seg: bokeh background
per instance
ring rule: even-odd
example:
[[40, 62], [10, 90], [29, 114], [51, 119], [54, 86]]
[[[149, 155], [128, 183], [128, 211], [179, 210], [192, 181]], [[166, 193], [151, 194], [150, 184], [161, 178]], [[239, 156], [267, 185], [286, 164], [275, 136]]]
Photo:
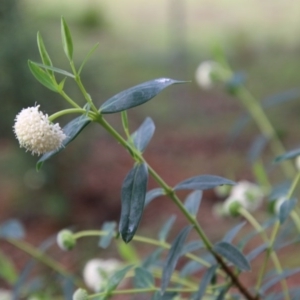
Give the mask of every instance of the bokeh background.
[[[120, 190], [124, 177], [133, 164], [129, 155], [97, 125], [90, 126], [64, 151], [46, 163], [40, 173], [35, 171], [36, 157], [20, 149], [12, 131], [15, 115], [24, 107], [40, 104], [42, 109], [49, 115], [67, 106], [64, 100], [35, 81], [27, 66], [27, 60], [40, 61], [36, 41], [36, 32], [40, 31], [55, 67], [69, 68], [61, 46], [60, 27], [60, 15], [64, 16], [72, 32], [75, 51], [75, 62], [78, 66], [91, 47], [99, 41], [100, 45], [83, 70], [82, 79], [97, 105], [126, 88], [154, 78], [165, 77], [192, 81], [187, 84], [169, 88], [150, 102], [129, 111], [130, 127], [135, 130], [146, 116], [151, 116], [156, 124], [156, 133], [145, 154], [146, 158], [170, 185], [174, 185], [185, 178], [200, 174], [214, 174], [234, 179], [253, 179], [245, 157], [257, 130], [254, 124], [250, 124], [236, 140], [229, 145], [228, 138], [235, 120], [243, 110], [238, 101], [221, 89], [203, 90], [194, 81], [195, 71], [200, 62], [211, 59], [217, 46], [222, 48], [234, 70], [246, 72], [247, 80], [246, 85], [259, 100], [286, 90], [292, 91], [300, 86], [300, 3], [296, 1], [276, 0], [269, 1], [225, 0], [124, 0], [120, 1], [102, 0], [0, 0], [0, 218], [1, 222], [13, 217], [21, 220], [27, 230], [27, 240], [36, 245], [66, 226], [74, 226], [78, 229], [89, 228], [100, 228], [104, 221], [118, 221], [120, 210]], [[300, 104], [297, 96], [294, 100], [267, 111], [275, 127], [281, 134], [288, 149], [298, 145]], [[154, 235], [168, 215], [179, 213], [166, 198], [159, 198], [146, 209], [139, 233]], [[216, 240], [221, 234], [216, 217], [212, 215], [211, 208], [220, 199], [211, 191], [205, 194], [199, 216], [200, 222]], [[65, 89], [80, 103], [85, 103], [76, 86], [68, 81]], [[120, 115], [107, 117], [120, 130]], [[62, 117], [60, 122], [63, 126], [70, 119]], [[150, 181], [149, 188], [157, 187], [154, 182]]]

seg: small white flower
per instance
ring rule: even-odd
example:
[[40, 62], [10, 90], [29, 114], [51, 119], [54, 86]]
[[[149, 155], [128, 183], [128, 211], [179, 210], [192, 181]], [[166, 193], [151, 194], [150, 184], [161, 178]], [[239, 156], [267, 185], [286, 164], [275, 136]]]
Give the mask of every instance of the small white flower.
[[93, 259], [89, 261], [88, 261], [85, 266], [83, 271], [83, 275], [84, 281], [87, 287], [96, 292], [100, 291], [102, 287], [104, 287], [107, 283], [109, 278], [122, 266], [121, 262], [115, 259], [109, 259], [105, 260], [99, 259]]
[[217, 62], [213, 61], [204, 61], [206, 62], [202, 62], [198, 67], [196, 71], [195, 78], [196, 76], [196, 81], [200, 87], [205, 88], [203, 89], [208, 89], [212, 88], [214, 82], [212, 76], [212, 74], [216, 72], [216, 71], [219, 67], [219, 65]]
[[40, 155], [50, 151], [58, 149], [62, 146], [62, 142], [66, 137], [58, 123], [54, 124], [48, 120], [48, 116], [39, 111], [39, 105], [37, 106], [31, 107], [24, 109], [17, 115], [15, 119], [15, 123], [13, 129], [21, 147], [25, 147], [26, 151], [31, 151], [33, 155], [36, 154]]
[[81, 288], [77, 289], [73, 295], [72, 299], [75, 300], [86, 300], [88, 299], [88, 295], [87, 291]]
[[228, 198], [225, 200], [224, 205], [224, 211], [227, 214], [231, 215], [231, 211], [230, 208], [233, 208], [233, 203], [235, 203], [235, 207], [238, 208], [238, 204], [239, 205], [247, 210], [252, 212], [256, 210], [261, 204], [264, 196], [263, 192], [259, 186], [253, 183], [246, 181], [240, 181], [236, 185], [232, 187], [231, 192]]

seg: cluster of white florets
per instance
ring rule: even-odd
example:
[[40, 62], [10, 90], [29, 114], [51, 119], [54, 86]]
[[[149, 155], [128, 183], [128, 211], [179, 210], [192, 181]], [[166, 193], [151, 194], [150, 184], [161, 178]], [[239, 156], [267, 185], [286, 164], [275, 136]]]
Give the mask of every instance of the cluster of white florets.
[[40, 155], [45, 153], [51, 151], [59, 149], [62, 145], [62, 143], [66, 136], [57, 122], [55, 125], [48, 120], [48, 115], [42, 113], [39, 109], [39, 105], [36, 106], [27, 108], [22, 110], [15, 118], [14, 131], [20, 145], [20, 147], [24, 147], [27, 151], [31, 151], [33, 155], [35, 154]]
[[263, 197], [264, 199], [264, 194], [261, 188], [257, 185], [253, 183], [246, 181], [240, 181], [232, 188], [228, 197], [225, 201], [223, 205], [223, 209], [222, 210], [224, 214], [229, 215], [238, 215], [238, 209], [241, 207], [251, 212], [255, 211], [262, 203]]

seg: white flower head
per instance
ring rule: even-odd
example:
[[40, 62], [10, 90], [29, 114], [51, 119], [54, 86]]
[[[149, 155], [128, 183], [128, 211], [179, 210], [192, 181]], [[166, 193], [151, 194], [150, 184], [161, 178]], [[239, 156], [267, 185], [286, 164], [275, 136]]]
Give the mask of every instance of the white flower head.
[[121, 262], [116, 259], [109, 259], [105, 260], [99, 259], [93, 259], [89, 261], [88, 261], [85, 266], [83, 272], [83, 278], [86, 285], [88, 287], [92, 290], [96, 292], [100, 291], [102, 287], [103, 287], [107, 284], [108, 280], [117, 270], [121, 268], [122, 265]]
[[40, 155], [45, 153], [51, 151], [59, 149], [62, 145], [63, 141], [66, 137], [58, 123], [54, 124], [48, 120], [48, 115], [42, 113], [39, 109], [39, 105], [27, 108], [22, 110], [16, 117], [14, 127], [13, 125], [14, 132], [19, 142], [20, 147], [24, 147], [27, 151], [31, 151], [33, 155], [35, 154]]
[[263, 192], [259, 186], [253, 183], [246, 181], [240, 181], [236, 185], [232, 187], [231, 192], [228, 198], [225, 200], [224, 205], [224, 211], [228, 214], [230, 215], [231, 213], [233, 203], [235, 203], [235, 208], [238, 208], [238, 206], [242, 207], [247, 210], [252, 212], [256, 210], [261, 204], [264, 196]]
[[196, 71], [195, 78], [196, 76], [196, 81], [200, 87], [201, 87], [204, 89], [208, 89], [212, 88], [214, 83], [213, 76], [213, 75], [220, 67], [218, 63], [214, 61], [204, 61], [206, 62], [202, 62], [198, 67]]

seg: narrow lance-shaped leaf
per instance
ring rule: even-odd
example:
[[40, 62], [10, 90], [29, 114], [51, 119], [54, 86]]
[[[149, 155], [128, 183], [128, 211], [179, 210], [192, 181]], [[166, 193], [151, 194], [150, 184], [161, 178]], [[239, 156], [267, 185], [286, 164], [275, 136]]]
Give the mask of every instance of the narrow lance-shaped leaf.
[[176, 219], [176, 216], [174, 215], [172, 215], [166, 222], [163, 226], [158, 235], [159, 240], [161, 241], [165, 241], [174, 223]]
[[293, 150], [292, 150], [285, 153], [281, 155], [276, 157], [274, 161], [276, 162], [274, 163], [279, 163], [286, 160], [293, 159], [300, 155], [300, 148], [298, 148]]
[[226, 242], [220, 242], [214, 245], [214, 251], [225, 258], [234, 265], [234, 266], [243, 271], [249, 271], [251, 268], [247, 258], [240, 252], [241, 251], [231, 244]]
[[261, 245], [254, 249], [249, 253], [246, 256], [247, 260], [250, 262], [263, 252], [268, 248], [268, 245], [264, 244]]
[[192, 300], [195, 300], [202, 299], [206, 291], [207, 286], [210, 284], [213, 277], [216, 271], [217, 267], [218, 266], [211, 266], [204, 274], [201, 280], [198, 291], [193, 295]]
[[201, 203], [202, 193], [203, 195], [202, 191], [196, 190], [188, 195], [185, 201], [184, 205], [187, 210], [191, 215], [196, 216], [199, 209], [200, 203]]
[[105, 292], [108, 294], [116, 289], [117, 287], [125, 277], [127, 273], [132, 267], [131, 265], [129, 266], [127, 266], [122, 269], [118, 271], [113, 275], [109, 278], [108, 283], [108, 284], [106, 287], [106, 288]]
[[34, 64], [38, 66], [47, 70], [53, 71], [72, 78], [75, 78], [75, 76], [71, 73], [67, 71], [51, 66], [47, 66], [47, 65], [34, 62]]
[[[42, 38], [40, 33], [38, 31], [37, 36], [37, 42], [40, 55], [42, 61], [44, 65], [48, 66], [52, 66], [52, 63], [49, 55], [46, 49]], [[50, 69], [48, 73], [51, 75], [53, 75], [53, 73]]]
[[223, 239], [224, 242], [228, 242], [228, 243], [232, 242], [232, 241], [235, 237], [237, 234], [242, 228], [246, 223], [247, 222], [242, 222], [235, 226], [227, 232]]
[[119, 226], [119, 230], [121, 234], [122, 238], [126, 243], [130, 242], [134, 235], [137, 229], [143, 213], [148, 179], [148, 171], [147, 167], [145, 163], [140, 163], [135, 166], [127, 175], [123, 183], [121, 195], [122, 204], [121, 213], [121, 217]]
[[145, 206], [149, 204], [152, 200], [160, 196], [164, 195], [164, 189], [160, 188], [156, 188], [151, 190], [146, 193]]
[[78, 135], [91, 121], [87, 116], [83, 115], [80, 116], [74, 119], [66, 125], [64, 126], [63, 131], [65, 133], [66, 137], [63, 141], [62, 146], [61, 148], [46, 153], [41, 157], [37, 163], [36, 167], [38, 171], [42, 166], [44, 164], [42, 163], [61, 151], [71, 142], [75, 139]]
[[174, 187], [174, 190], [180, 190], [187, 189], [198, 190], [202, 190], [211, 189], [217, 186], [226, 184], [227, 185], [235, 185], [235, 182], [234, 182], [230, 180], [219, 176], [211, 175], [202, 175], [194, 177], [185, 180], [178, 184]]
[[141, 267], [137, 267], [136, 269], [135, 267], [134, 285], [137, 288], [148, 288], [153, 286], [154, 284], [154, 279], [152, 274], [146, 269]]
[[132, 139], [135, 146], [139, 151], [143, 152], [146, 148], [150, 141], [154, 133], [155, 129], [155, 125], [152, 119], [148, 117], [147, 117], [140, 127], [132, 134]]
[[204, 245], [202, 241], [198, 240], [193, 240], [195, 241], [192, 241], [188, 243], [183, 247], [181, 255], [185, 255], [187, 253], [195, 251], [200, 249], [204, 247]]
[[154, 97], [167, 87], [171, 85], [180, 83], [184, 83], [184, 81], [179, 81], [167, 78], [161, 78], [152, 80], [130, 88], [121, 92], [104, 102], [100, 108], [100, 112], [104, 114], [114, 113], [122, 111], [142, 104], [148, 101]]
[[63, 48], [66, 55], [68, 57], [69, 61], [72, 61], [73, 57], [73, 45], [71, 33], [68, 26], [63, 17], [61, 19], [61, 32]]
[[100, 247], [105, 249], [106, 248], [110, 245], [112, 238], [114, 237], [116, 225], [116, 222], [105, 222], [102, 227], [101, 230], [107, 232], [107, 235], [101, 236], [100, 240], [99, 241], [99, 245]]
[[297, 199], [295, 198], [291, 198], [293, 199], [288, 199], [285, 201], [280, 205], [279, 214], [279, 219], [281, 224], [283, 224], [290, 214], [292, 210], [293, 210], [297, 203]]
[[38, 81], [43, 85], [49, 89], [55, 92], [59, 91], [58, 90], [57, 85], [53, 80], [49, 74], [47, 73], [35, 63], [29, 60], [28, 61], [28, 65], [31, 72]]
[[161, 282], [161, 292], [164, 293], [170, 281], [170, 279], [175, 268], [178, 260], [182, 252], [183, 247], [186, 239], [192, 227], [193, 226], [187, 226], [180, 232], [173, 242], [170, 250], [168, 254], [163, 272]]

